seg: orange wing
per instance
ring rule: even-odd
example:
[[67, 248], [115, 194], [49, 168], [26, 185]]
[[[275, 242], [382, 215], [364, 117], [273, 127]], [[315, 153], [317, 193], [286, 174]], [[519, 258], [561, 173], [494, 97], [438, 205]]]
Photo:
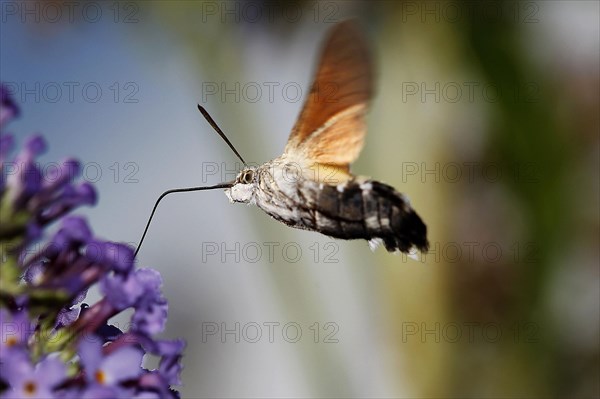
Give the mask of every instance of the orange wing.
[[326, 41], [311, 89], [299, 118], [290, 135], [284, 153], [302, 157], [313, 163], [333, 165], [347, 170], [350, 163], [357, 158], [363, 146], [366, 129], [364, 118], [368, 102], [372, 95], [372, 66], [367, 44], [357, 24], [352, 21], [345, 21], [335, 26]]

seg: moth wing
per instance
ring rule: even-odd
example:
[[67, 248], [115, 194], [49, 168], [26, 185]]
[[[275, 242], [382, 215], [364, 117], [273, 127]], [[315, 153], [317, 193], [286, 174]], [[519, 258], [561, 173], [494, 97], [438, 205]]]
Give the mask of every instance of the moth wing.
[[284, 153], [302, 158], [307, 162], [331, 165], [338, 169], [348, 171], [349, 166], [358, 156], [363, 146], [366, 132], [365, 114], [368, 102], [372, 95], [373, 75], [370, 55], [366, 41], [356, 23], [352, 21], [345, 21], [335, 26], [325, 43], [310, 92], [299, 118], [290, 135]]

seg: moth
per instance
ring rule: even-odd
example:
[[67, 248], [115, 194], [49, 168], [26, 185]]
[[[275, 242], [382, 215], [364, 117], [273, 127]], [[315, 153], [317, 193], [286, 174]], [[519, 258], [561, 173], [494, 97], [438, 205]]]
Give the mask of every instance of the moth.
[[[257, 206], [273, 218], [295, 228], [315, 231], [338, 239], [366, 239], [374, 250], [381, 242], [388, 251], [410, 253], [428, 251], [427, 228], [405, 196], [390, 186], [372, 179], [353, 175], [350, 171], [350, 164], [356, 160], [364, 144], [366, 132], [365, 114], [373, 92], [373, 69], [367, 43], [355, 21], [345, 21], [334, 26], [325, 41], [310, 92], [281, 156], [256, 167], [246, 166], [241, 170], [234, 181], [208, 187], [194, 187], [167, 191], [157, 200], [137, 250], [141, 245], [160, 199], [173, 192], [192, 191], [223, 188], [230, 202], [252, 204]], [[246, 163], [205, 109], [198, 104], [199, 110], [242, 162]]]

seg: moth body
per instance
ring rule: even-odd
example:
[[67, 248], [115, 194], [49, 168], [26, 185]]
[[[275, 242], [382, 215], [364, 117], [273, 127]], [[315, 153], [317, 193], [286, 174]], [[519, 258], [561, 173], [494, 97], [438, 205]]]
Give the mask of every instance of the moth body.
[[285, 157], [281, 157], [255, 168], [244, 169], [238, 176], [233, 186], [225, 192], [231, 201], [256, 205], [273, 218], [291, 227], [319, 232], [335, 238], [346, 239], [367, 239], [373, 247], [378, 243], [382, 243], [388, 251], [411, 252], [414, 248], [427, 252], [426, 227], [411, 207], [405, 197], [388, 185], [362, 177], [349, 176], [343, 181], [331, 180], [327, 182], [321, 182], [305, 177], [312, 172], [311, 168], [302, 167], [297, 164], [285, 161]]

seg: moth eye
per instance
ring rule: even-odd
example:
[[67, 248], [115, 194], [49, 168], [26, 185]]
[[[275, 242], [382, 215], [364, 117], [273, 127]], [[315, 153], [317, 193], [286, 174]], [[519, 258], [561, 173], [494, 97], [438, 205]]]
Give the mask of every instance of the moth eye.
[[251, 171], [248, 171], [243, 174], [241, 179], [242, 183], [247, 184], [249, 184], [253, 182], [254, 174], [254, 172], [250, 170]]

